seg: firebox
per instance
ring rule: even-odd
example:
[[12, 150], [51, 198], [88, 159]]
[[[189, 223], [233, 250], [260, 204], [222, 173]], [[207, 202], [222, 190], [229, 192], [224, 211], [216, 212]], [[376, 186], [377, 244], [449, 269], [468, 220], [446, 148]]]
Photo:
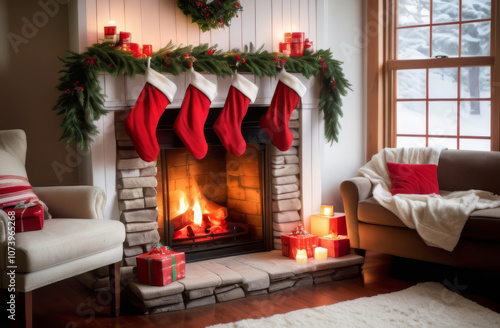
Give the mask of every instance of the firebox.
[[205, 125], [205, 137], [209, 146], [207, 154], [201, 161], [194, 158], [184, 146], [173, 130], [173, 125], [178, 109], [166, 110], [158, 125], [157, 136], [161, 150], [157, 163], [157, 176], [158, 226], [161, 242], [177, 251], [186, 252], [186, 261], [191, 261], [268, 250], [272, 249], [272, 218], [270, 194], [270, 157], [267, 137], [259, 128], [258, 121], [265, 112], [266, 108], [255, 107], [250, 109], [242, 125], [242, 133], [248, 144], [244, 155], [236, 156], [228, 152], [220, 143], [212, 127], [221, 109], [211, 109]]

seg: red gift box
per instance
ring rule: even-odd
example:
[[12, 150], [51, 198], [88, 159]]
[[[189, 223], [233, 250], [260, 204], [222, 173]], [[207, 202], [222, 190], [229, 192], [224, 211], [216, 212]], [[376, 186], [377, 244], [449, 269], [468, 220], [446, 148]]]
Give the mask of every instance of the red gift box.
[[15, 233], [22, 232], [40, 230], [43, 228], [44, 220], [44, 207], [40, 204], [30, 203], [28, 204], [21, 204], [11, 208], [5, 208], [3, 209], [9, 217], [15, 216]]
[[168, 250], [164, 247], [159, 248], [155, 247], [148, 253], [138, 255], [136, 259], [137, 261], [138, 279], [139, 283], [155, 286], [164, 286], [180, 279], [185, 278], [185, 252], [177, 252]]
[[330, 231], [338, 235], [347, 235], [347, 231], [346, 220], [345, 214], [338, 214], [336, 212], [334, 216], [330, 218]]
[[348, 236], [337, 236], [333, 238], [323, 237], [319, 237], [319, 246], [327, 249], [329, 257], [337, 258], [346, 255], [350, 253], [350, 242]]
[[282, 247], [282, 254], [292, 259], [295, 259], [298, 250], [305, 249], [308, 257], [314, 257], [314, 250], [318, 245], [318, 236], [313, 235], [309, 234], [304, 235], [293, 234], [281, 235]]

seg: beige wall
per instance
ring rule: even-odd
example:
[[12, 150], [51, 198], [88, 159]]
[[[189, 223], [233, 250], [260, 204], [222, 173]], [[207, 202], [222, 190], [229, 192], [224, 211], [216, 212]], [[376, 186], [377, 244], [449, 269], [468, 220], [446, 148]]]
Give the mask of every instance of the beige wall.
[[[54, 7], [49, 7], [49, 14], [34, 0], [26, 1], [0, 0], [0, 70], [0, 129], [20, 128], [26, 131], [28, 140], [27, 169], [31, 184], [36, 186], [47, 185], [69, 185], [78, 183], [78, 171], [75, 166], [76, 158], [65, 147], [65, 143], [58, 140], [63, 131], [59, 126], [62, 119], [52, 109], [59, 95], [55, 88], [59, 77], [58, 71], [63, 67], [57, 56], [63, 57], [69, 46], [67, 5], [61, 5], [55, 0], [42, 0], [41, 2], [55, 3], [58, 7], [57, 13]], [[8, 33], [12, 33], [23, 39], [17, 46], [17, 52], [8, 39]], [[22, 28], [26, 24], [23, 20], [37, 23], [40, 27], [34, 26], [38, 31]], [[58, 175], [54, 167], [58, 168]], [[11, 34], [11, 38], [17, 38]]]

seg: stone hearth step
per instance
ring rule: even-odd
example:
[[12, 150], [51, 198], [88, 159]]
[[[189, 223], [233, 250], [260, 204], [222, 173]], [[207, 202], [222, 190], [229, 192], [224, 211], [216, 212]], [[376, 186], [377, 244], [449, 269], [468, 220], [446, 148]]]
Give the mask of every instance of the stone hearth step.
[[[248, 254], [186, 264], [186, 277], [171, 284], [160, 287], [146, 285], [138, 283], [136, 279], [128, 281], [129, 291], [134, 303], [146, 314], [158, 313], [192, 308], [220, 302], [225, 302], [240, 298], [274, 292], [293, 287], [305, 286], [353, 277], [359, 275], [365, 258], [354, 254], [350, 254], [339, 258], [329, 258], [324, 261], [317, 261], [310, 257], [308, 264], [298, 264], [293, 260], [283, 256], [280, 251], [275, 251]], [[178, 302], [182, 299], [184, 303]]]

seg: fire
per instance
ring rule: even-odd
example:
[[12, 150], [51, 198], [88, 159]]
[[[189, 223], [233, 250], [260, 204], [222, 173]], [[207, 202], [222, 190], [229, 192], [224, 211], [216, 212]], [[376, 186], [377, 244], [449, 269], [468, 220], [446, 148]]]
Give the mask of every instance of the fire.
[[198, 185], [194, 179], [190, 178], [189, 187], [182, 191], [179, 190], [179, 197], [177, 202], [171, 203], [174, 215], [170, 222], [174, 230], [174, 239], [182, 238], [201, 237], [213, 234], [222, 233], [227, 231], [227, 224], [225, 220], [228, 214], [227, 208], [219, 205], [205, 197], [202, 193]]
[[194, 206], [193, 205], [194, 216], [193, 220], [195, 224], [200, 225], [202, 224], [203, 215], [200, 206], [198, 198], [196, 198]]
[[179, 209], [177, 212], [176, 216], [181, 214], [187, 211], [189, 207], [189, 204], [186, 198], [186, 196], [184, 192], [183, 192], [180, 198], [179, 205]]

